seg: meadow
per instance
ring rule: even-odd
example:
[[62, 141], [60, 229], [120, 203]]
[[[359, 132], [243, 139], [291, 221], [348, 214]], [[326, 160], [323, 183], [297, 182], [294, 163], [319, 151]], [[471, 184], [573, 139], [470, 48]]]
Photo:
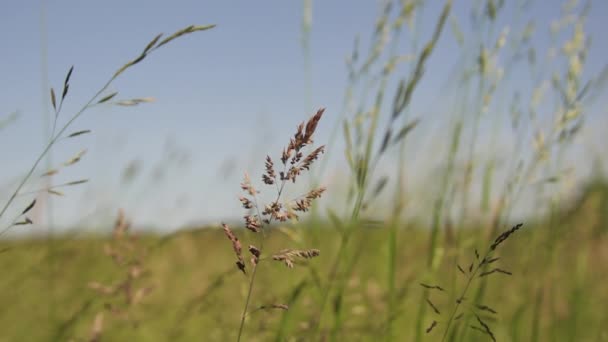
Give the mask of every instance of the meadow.
[[[146, 272], [134, 288], [151, 288], [150, 295], [139, 303], [129, 305], [123, 292], [112, 295], [101, 295], [90, 288], [93, 282], [110, 285], [119, 284], [125, 277], [126, 271], [114, 263], [112, 258], [104, 253], [107, 238], [57, 238], [53, 257], [58, 268], [51, 284], [48, 276], [46, 240], [2, 243], [3, 254], [2, 263], [3, 275], [0, 299], [6, 309], [2, 311], [3, 341], [50, 341], [89, 340], [97, 313], [106, 312], [108, 303], [128, 313], [128, 317], [105, 315], [102, 341], [133, 341], [190, 340], [223, 341], [236, 339], [243, 300], [247, 288], [244, 275], [230, 262], [234, 257], [223, 233], [218, 229], [207, 228], [180, 232], [167, 236], [141, 235], [136, 243], [146, 253], [142, 264]], [[514, 275], [497, 275], [489, 279], [483, 302], [498, 312], [487, 319], [498, 341], [602, 341], [608, 339], [605, 310], [608, 295], [604, 285], [608, 279], [608, 242], [605, 232], [608, 195], [605, 186], [592, 188], [570, 213], [549, 231], [545, 220], [527, 223], [524, 231], [506, 243], [500, 254], [504, 267]], [[439, 241], [446, 254], [435, 272], [429, 272], [424, 258], [428, 253], [428, 230], [415, 226], [404, 226], [398, 231], [393, 312], [388, 312], [387, 291], [389, 249], [386, 243], [391, 233], [387, 227], [363, 228], [351, 238], [356, 247], [343, 257], [344, 264], [355, 260], [355, 266], [348, 278], [340, 305], [345, 318], [336, 338], [341, 341], [371, 341], [387, 337], [388, 321], [392, 322], [393, 340], [414, 340], [417, 309], [425, 290], [419, 283], [438, 284], [450, 292], [462, 289], [464, 279], [453, 263], [457, 255], [464, 268], [474, 257], [474, 246], [483, 247], [482, 230], [477, 228], [466, 231], [461, 248], [451, 244], [443, 233]], [[323, 223], [311, 223], [298, 227], [283, 227], [289, 234], [281, 233], [281, 226], [275, 227], [267, 244], [267, 249], [278, 250], [287, 245], [315, 246], [322, 251], [320, 256], [291, 270], [276, 262], [265, 264], [260, 271], [253, 307], [277, 303], [289, 304], [289, 311], [270, 309], [254, 311], [248, 319], [244, 341], [294, 341], [327, 340], [335, 318], [336, 293], [332, 293], [319, 333], [319, 303], [323, 295], [330, 263], [337, 255], [339, 233]], [[427, 313], [424, 324], [443, 319], [447, 313], [450, 294], [438, 292], [432, 298], [442, 315]], [[471, 330], [464, 340], [471, 341], [488, 341], [486, 334]], [[424, 335], [422, 340], [440, 340], [440, 335]]]
[[[442, 1], [429, 32], [420, 32], [415, 16], [427, 8], [417, 1], [383, 1], [367, 45], [356, 40], [346, 64], [349, 74], [342, 112], [318, 107], [294, 122], [295, 132], [273, 132], [284, 143], [281, 150], [262, 151], [257, 167], [230, 190], [241, 188], [241, 211], [219, 225], [185, 227], [177, 232], [163, 234], [131, 225], [128, 211], [113, 212], [114, 224], [96, 232], [74, 230], [47, 236], [33, 234], [0, 240], [0, 323], [0, 341], [547, 341], [608, 341], [608, 290], [608, 181], [601, 167], [606, 155], [586, 155], [572, 161], [594, 100], [602, 99], [608, 68], [590, 74], [585, 68], [592, 46], [584, 25], [591, 5], [568, 1], [563, 5], [562, 14], [551, 26], [551, 47], [539, 44], [534, 21], [506, 22], [506, 13], [525, 13], [528, 5], [489, 0], [471, 5], [470, 29], [462, 29], [451, 0]], [[70, 101], [71, 67], [62, 81], [48, 92], [53, 114], [49, 141], [5, 197], [0, 217], [8, 222], [0, 234], [32, 228], [31, 210], [40, 204], [38, 195], [63, 197], [63, 189], [88, 183], [88, 177], [32, 191], [25, 191], [32, 179], [51, 177], [80, 162], [87, 150], [82, 150], [64, 163], [48, 169], [42, 166], [52, 148], [66, 139], [77, 141], [92, 130], [75, 130], [72, 124], [96, 106], [135, 106], [153, 101], [149, 98], [123, 98], [112, 86], [140, 63], [151, 63], [158, 49], [170, 49], [173, 40], [204, 37], [215, 25], [190, 25], [167, 35], [156, 35], [122, 65], [73, 113], [64, 113], [63, 101]], [[442, 89], [449, 114], [429, 119], [411, 110], [426, 75], [433, 74], [437, 46], [449, 38], [456, 48], [456, 65]], [[414, 151], [434, 163], [423, 182], [412, 180], [411, 162]], [[304, 1], [302, 48], [309, 60], [311, 23], [306, 18], [313, 1]], [[573, 179], [582, 157], [587, 164], [597, 161], [594, 175]], [[340, 182], [327, 182], [333, 164], [326, 158], [336, 155], [340, 156]], [[424, 132], [436, 134], [430, 143], [417, 133], [428, 121], [442, 124]], [[530, 76], [529, 91], [518, 89], [522, 75]], [[318, 126], [332, 126], [331, 136], [318, 136]], [[411, 43], [403, 52], [403, 36]]]

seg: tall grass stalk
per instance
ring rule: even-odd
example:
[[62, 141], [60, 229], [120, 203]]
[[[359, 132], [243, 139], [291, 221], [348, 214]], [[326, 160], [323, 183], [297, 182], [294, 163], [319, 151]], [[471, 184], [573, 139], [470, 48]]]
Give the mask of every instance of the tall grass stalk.
[[[193, 25], [176, 32], [172, 35], [160, 41], [161, 35], [156, 36], [145, 48], [142, 53], [135, 58], [118, 69], [100, 89], [72, 116], [67, 121], [47, 143], [17, 186], [0, 210], [0, 218], [2, 218], [23, 187], [33, 175], [41, 161], [42, 161], [54, 145], [62, 139], [70, 136], [63, 136], [74, 122], [87, 110], [94, 106], [107, 102], [114, 97], [116, 93], [111, 94], [104, 97], [101, 96], [115, 80], [127, 69], [140, 62], [157, 49], [175, 39], [183, 35], [198, 31], [208, 30], [216, 25], [196, 26]], [[68, 72], [65, 80], [59, 106], [56, 106], [56, 98], [54, 90], [51, 88], [51, 99], [55, 112], [55, 123], [60, 114], [63, 102], [69, 90], [69, 83], [73, 68], [72, 66]], [[144, 99], [134, 99], [129, 102], [117, 102], [118, 105], [131, 105], [147, 101]], [[11, 226], [0, 232], [0, 235], [4, 234]]]
[[[252, 256], [251, 261], [253, 269], [249, 278], [246, 296], [240, 320], [237, 337], [238, 342], [242, 338], [246, 319], [251, 312], [250, 307], [259, 263], [268, 260], [264, 256], [266, 235], [270, 233], [268, 230], [272, 222], [284, 222], [288, 220], [295, 220], [299, 218], [298, 212], [307, 212], [312, 206], [314, 200], [320, 198], [325, 189], [324, 187], [314, 188], [303, 195], [289, 201], [284, 201], [282, 197], [286, 186], [289, 182], [296, 183], [296, 179], [305, 171], [309, 171], [311, 166], [324, 152], [325, 146], [323, 145], [314, 149], [305, 155], [303, 151], [313, 143], [313, 137], [318, 124], [325, 110], [320, 108], [306, 123], [301, 123], [287, 145], [283, 150], [279, 159], [282, 165], [282, 171], [276, 170], [273, 160], [269, 155], [265, 160], [265, 171], [261, 178], [265, 185], [273, 187], [276, 191], [275, 200], [263, 206], [258, 197], [258, 191], [246, 173], [240, 188], [246, 193], [239, 198], [243, 208], [254, 212], [244, 216], [246, 229], [258, 234], [258, 246], [249, 245], [248, 249]], [[296, 249], [284, 249], [271, 256], [272, 260], [284, 262], [288, 268], [293, 268], [295, 258], [308, 259], [319, 256], [319, 250], [315, 249], [300, 250]], [[246, 264], [242, 254], [242, 246], [240, 241], [228, 225], [222, 224], [225, 235], [231, 242], [237, 260], [235, 265], [246, 275]], [[260, 308], [271, 307], [288, 310], [288, 306], [284, 304], [262, 305]]]
[[[383, 133], [378, 150], [374, 151], [378, 126], [384, 101], [384, 94], [389, 74], [383, 74], [374, 102], [369, 115], [369, 126], [365, 129], [357, 129], [365, 135], [357, 134], [357, 146], [361, 148], [358, 152], [353, 149], [353, 144], [350, 140], [349, 125], [345, 123], [347, 158], [354, 178], [355, 200], [347, 228], [343, 231], [337, 255], [331, 268], [327, 285], [323, 292], [320, 309], [319, 321], [323, 316], [324, 308], [335, 281], [338, 266], [345, 254], [352, 233], [359, 221], [363, 205], [367, 197], [367, 191], [375, 170], [381, 158], [387, 151], [390, 146], [401, 142], [408, 132], [416, 126], [416, 121], [404, 124], [396, 134], [393, 129], [398, 119], [409, 105], [413, 94], [422, 76], [426, 62], [432, 53], [440, 37], [451, 8], [451, 1], [447, 0], [439, 17], [431, 39], [427, 42], [417, 58], [410, 76], [408, 80], [402, 79], [394, 98], [392, 112], [388, 120], [387, 127]], [[348, 266], [338, 279], [334, 302], [341, 303], [344, 295], [344, 287], [354, 268]], [[343, 305], [334, 305], [334, 322], [331, 332], [330, 340], [335, 341], [341, 328]], [[390, 7], [386, 7], [379, 21], [376, 32], [382, 32], [383, 26], [386, 24]], [[369, 60], [373, 62], [379, 52], [374, 49]], [[321, 333], [321, 323], [317, 322], [317, 334]], [[367, 61], [362, 68], [364, 69], [369, 65]], [[358, 128], [356, 121], [353, 127]], [[349, 266], [354, 264], [349, 262]]]
[[[432, 269], [438, 268], [437, 251], [437, 247], [439, 232], [441, 225], [441, 218], [443, 214], [445, 201], [443, 196], [446, 194], [452, 177], [456, 155], [459, 149], [462, 131], [462, 120], [457, 120], [454, 125], [452, 135], [451, 146], [448, 155], [448, 159], [447, 166], [443, 174], [440, 187], [440, 191], [433, 207], [433, 215], [429, 240], [429, 247], [426, 262], [427, 268]], [[419, 304], [417, 316], [415, 323], [415, 341], [421, 341], [423, 337], [424, 325], [424, 319], [427, 309], [426, 300], [428, 293], [428, 289], [424, 288], [424, 293]]]
[[[530, 120], [536, 128], [535, 135], [535, 152], [531, 160], [523, 167], [523, 171], [517, 169], [512, 173], [510, 182], [505, 187], [501, 196], [500, 206], [496, 213], [496, 217], [491, 227], [491, 233], [496, 232], [500, 226], [506, 223], [515, 205], [519, 200], [525, 189], [531, 185], [532, 179], [543, 166], [546, 179], [555, 179], [559, 185], [562, 180], [561, 172], [563, 155], [572, 142], [572, 138], [579, 130], [582, 118], [582, 111], [581, 104], [589, 90], [590, 81], [583, 87], [580, 80], [581, 70], [584, 65], [584, 57], [587, 53], [588, 45], [579, 42], [587, 40], [582, 29], [585, 19], [585, 11], [589, 9], [584, 7], [579, 14], [574, 13], [575, 7], [572, 7], [563, 14], [576, 18], [573, 25], [574, 37], [563, 45], [565, 58], [570, 63], [562, 85], [554, 71], [552, 80], [556, 101], [553, 121], [558, 124], [546, 134], [535, 115], [537, 103], [533, 96], [530, 107]], [[550, 280], [556, 269], [557, 251], [555, 244], [557, 233], [550, 235], [545, 261], [549, 266], [545, 268], [547, 283], [544, 287], [552, 287], [556, 279]], [[558, 210], [562, 206], [559, 199], [560, 194], [558, 189], [549, 201], [549, 220], [555, 223], [555, 216]], [[485, 279], [475, 295], [475, 300], [481, 300], [485, 292]], [[542, 202], [543, 190], [546, 184], [550, 184], [541, 179], [538, 187], [542, 190], [537, 192], [538, 199]], [[539, 296], [539, 301], [546, 300], [551, 303], [555, 301], [553, 292], [549, 291], [548, 298]], [[540, 317], [535, 317], [532, 321], [533, 327], [532, 332], [540, 331], [536, 325], [541, 323]], [[555, 310], [550, 310], [552, 317], [551, 322], [557, 322]], [[557, 327], [553, 327], [552, 339], [556, 339]], [[580, 50], [565, 48], [568, 46], [579, 46]], [[572, 63], [573, 59], [583, 58], [580, 63]], [[540, 313], [539, 309], [532, 311], [535, 315]], [[533, 339], [539, 338], [537, 334], [533, 332]], [[555, 162], [551, 164], [550, 160], [554, 157]], [[552, 66], [550, 62], [545, 66]], [[464, 339], [466, 335], [460, 335]]]
[[[402, 139], [399, 144], [397, 161], [398, 161], [395, 177], [396, 181], [395, 191], [393, 195], [393, 206], [388, 225], [389, 233], [387, 244], [388, 249], [387, 258], [387, 299], [388, 307], [385, 325], [385, 341], [392, 341], [394, 337], [393, 326], [397, 313], [399, 305], [397, 302], [396, 291], [397, 286], [396, 281], [397, 266], [398, 232], [400, 229], [405, 207], [405, 195], [407, 190], [405, 185], [406, 169], [406, 139]], [[400, 16], [396, 19], [391, 50], [391, 59], [398, 58], [397, 52], [402, 30], [402, 26], [411, 22], [413, 17], [422, 11], [422, 4], [417, 4], [410, 7], [406, 3], [401, 11]], [[419, 28], [415, 25], [409, 25], [411, 32], [409, 36], [411, 43], [411, 47], [412, 51], [418, 51], [419, 39], [418, 40]], [[409, 115], [409, 107], [404, 109], [404, 113], [401, 125], [406, 128], [409, 123], [405, 120]], [[410, 79], [415, 72], [415, 66], [407, 65]], [[415, 23], [419, 25], [421, 21], [417, 20]]]

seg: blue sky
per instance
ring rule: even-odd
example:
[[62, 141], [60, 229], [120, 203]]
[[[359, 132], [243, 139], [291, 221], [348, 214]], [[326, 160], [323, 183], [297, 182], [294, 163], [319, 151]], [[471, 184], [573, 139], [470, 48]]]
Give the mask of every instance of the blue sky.
[[[65, 188], [66, 196], [52, 201], [53, 223], [66, 227], [81, 222], [101, 225], [99, 217], [122, 206], [139, 224], [171, 229], [193, 222], [213, 222], [242, 214], [237, 201], [241, 173], [259, 174], [266, 151], [276, 154], [292, 133], [296, 125], [319, 107], [327, 107], [326, 116], [319, 129], [319, 141], [326, 141], [341, 110], [347, 79], [345, 57], [350, 54], [355, 36], [360, 33], [363, 44], [367, 42], [379, 11], [378, 1], [313, 1], [312, 26], [310, 37], [311, 70], [307, 75], [301, 42], [303, 1], [230, 2], [226, 1], [25, 1], [7, 0], [0, 5], [0, 35], [3, 45], [0, 73], [3, 90], [0, 94], [0, 116], [19, 111], [19, 120], [0, 132], [0, 149], [4, 162], [0, 177], [3, 200], [43, 146], [47, 129], [45, 115], [50, 115], [49, 87], [60, 88], [69, 66], [75, 65], [70, 91], [60, 120], [72, 114], [124, 63], [138, 54], [149, 40], [162, 31], [167, 34], [191, 24], [217, 24], [216, 28], [176, 40], [127, 72], [110, 88], [122, 98], [154, 97], [156, 102], [135, 107], [104, 106], [90, 110], [73, 126], [73, 130], [91, 129], [94, 134], [61, 142], [51, 154], [52, 165], [58, 165], [83, 148], [89, 150], [81, 162], [64, 170], [52, 180], [55, 184], [87, 177], [91, 182], [80, 188]], [[426, 174], [436, 160], [425, 156], [438, 145], [437, 137], [446, 137], [440, 129], [452, 121], [436, 113], [450, 109], [449, 95], [442, 93], [458, 56], [457, 45], [448, 27], [427, 67], [423, 81], [415, 93], [410, 114], [426, 118], [417, 136], [420, 146], [411, 152], [412, 173]], [[607, 1], [594, 1], [585, 30], [594, 38], [585, 76], [599, 74], [606, 62], [608, 44], [600, 39], [606, 30]], [[589, 107], [586, 138], [579, 145], [578, 163], [590, 164], [593, 150], [601, 152], [600, 138], [608, 126], [605, 95]], [[546, 32], [549, 24], [560, 15], [558, 1], [536, 1], [522, 19], [508, 11], [499, 20], [501, 25], [533, 17], [540, 32]], [[428, 0], [418, 21], [422, 40], [428, 40], [444, 1]], [[142, 166], [143, 173], [134, 184], [121, 184], [121, 173], [133, 161]], [[453, 14], [468, 35], [468, 8], [456, 1]], [[331, 160], [338, 170], [329, 172], [328, 179], [344, 171], [340, 142], [335, 145]], [[515, 73], [509, 89], [530, 89], [523, 75]], [[400, 44], [405, 51], [411, 44], [411, 37], [405, 34]], [[550, 41], [539, 39], [539, 47], [548, 48]], [[37, 179], [27, 189], [32, 190], [42, 185]], [[24, 196], [16, 204], [17, 208], [31, 199]], [[497, 133], [508, 140], [509, 135], [501, 130]], [[39, 171], [45, 171], [47, 163], [43, 162]], [[307, 76], [311, 82], [307, 91]]]

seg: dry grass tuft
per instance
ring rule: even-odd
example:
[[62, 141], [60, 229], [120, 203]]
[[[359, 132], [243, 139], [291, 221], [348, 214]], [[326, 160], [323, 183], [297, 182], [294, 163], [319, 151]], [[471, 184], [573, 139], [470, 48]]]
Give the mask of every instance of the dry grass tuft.
[[[276, 192], [275, 200], [263, 205], [258, 200], [259, 191], [253, 184], [247, 172], [240, 186], [245, 194], [239, 198], [242, 207], [249, 212], [244, 216], [245, 228], [254, 233], [259, 233], [259, 243], [255, 245], [251, 244], [248, 249], [252, 256], [251, 263], [253, 269], [250, 275], [248, 291], [241, 319], [238, 336], [239, 341], [242, 336], [245, 318], [252, 312], [248, 312], [258, 265], [263, 260], [265, 236], [270, 233], [266, 230], [272, 222], [284, 222], [288, 220], [296, 220], [300, 217], [295, 212], [306, 212], [311, 208], [313, 201], [319, 198], [327, 190], [324, 186], [309, 191], [301, 197], [287, 201], [281, 201], [285, 186], [288, 182], [295, 183], [298, 177], [305, 171], [310, 170], [311, 166], [324, 152], [325, 146], [317, 147], [307, 154], [304, 153], [303, 149], [313, 144], [313, 137], [317, 126], [325, 110], [320, 108], [308, 121], [297, 126], [296, 132], [281, 153], [282, 170], [278, 171], [273, 160], [270, 156], [266, 156], [264, 172], [261, 177], [262, 182], [268, 186], [273, 186]], [[307, 249], [303, 250], [285, 249], [271, 256], [273, 260], [281, 261], [291, 269], [296, 259], [308, 259], [318, 256], [321, 252], [317, 249]], [[225, 234], [231, 242], [237, 258], [237, 267], [245, 274], [246, 267], [241, 252], [242, 247], [239, 240], [226, 224], [222, 224]], [[277, 308], [287, 310], [287, 305], [278, 306], [263, 306], [259, 308]]]

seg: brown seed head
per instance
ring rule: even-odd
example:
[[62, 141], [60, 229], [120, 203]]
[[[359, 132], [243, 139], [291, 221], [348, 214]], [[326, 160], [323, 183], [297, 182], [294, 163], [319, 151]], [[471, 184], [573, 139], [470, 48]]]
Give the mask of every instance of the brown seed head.
[[254, 196], [255, 196], [257, 192], [251, 183], [249, 176], [247, 173], [245, 173], [243, 182], [241, 184], [241, 189], [247, 192], [249, 195]]
[[253, 203], [247, 198], [243, 196], [242, 196], [238, 199], [241, 201], [243, 208], [248, 209], [254, 208], [253, 207]]
[[233, 248], [237, 256], [242, 254], [241, 253], [241, 245], [238, 239], [234, 233], [232, 231], [227, 224], [223, 223], [222, 224], [223, 229], [225, 233], [225, 234], [233, 244]]
[[307, 122], [306, 127], [306, 131], [304, 136], [304, 140], [306, 144], [308, 144], [312, 143], [312, 137], [316, 129], [317, 125], [321, 118], [323, 114], [325, 109], [323, 108], [322, 108], [317, 111], [317, 113]]
[[274, 184], [276, 177], [274, 166], [272, 159], [268, 156], [266, 157], [265, 166], [265, 173], [262, 177], [264, 183], [270, 185]]
[[256, 257], [257, 258], [259, 258], [261, 253], [259, 249], [256, 247], [252, 245], [249, 245], [249, 249], [250, 253]]
[[245, 217], [244, 215], [245, 223], [245, 227], [250, 230], [254, 232], [259, 232], [260, 228], [261, 230], [261, 225], [257, 216], [255, 215], [246, 215]]
[[294, 264], [294, 259], [299, 258], [309, 259], [317, 256], [321, 253], [318, 249], [298, 250], [287, 249], [282, 251], [272, 256], [273, 260], [280, 261], [284, 262], [287, 267], [293, 268]]

